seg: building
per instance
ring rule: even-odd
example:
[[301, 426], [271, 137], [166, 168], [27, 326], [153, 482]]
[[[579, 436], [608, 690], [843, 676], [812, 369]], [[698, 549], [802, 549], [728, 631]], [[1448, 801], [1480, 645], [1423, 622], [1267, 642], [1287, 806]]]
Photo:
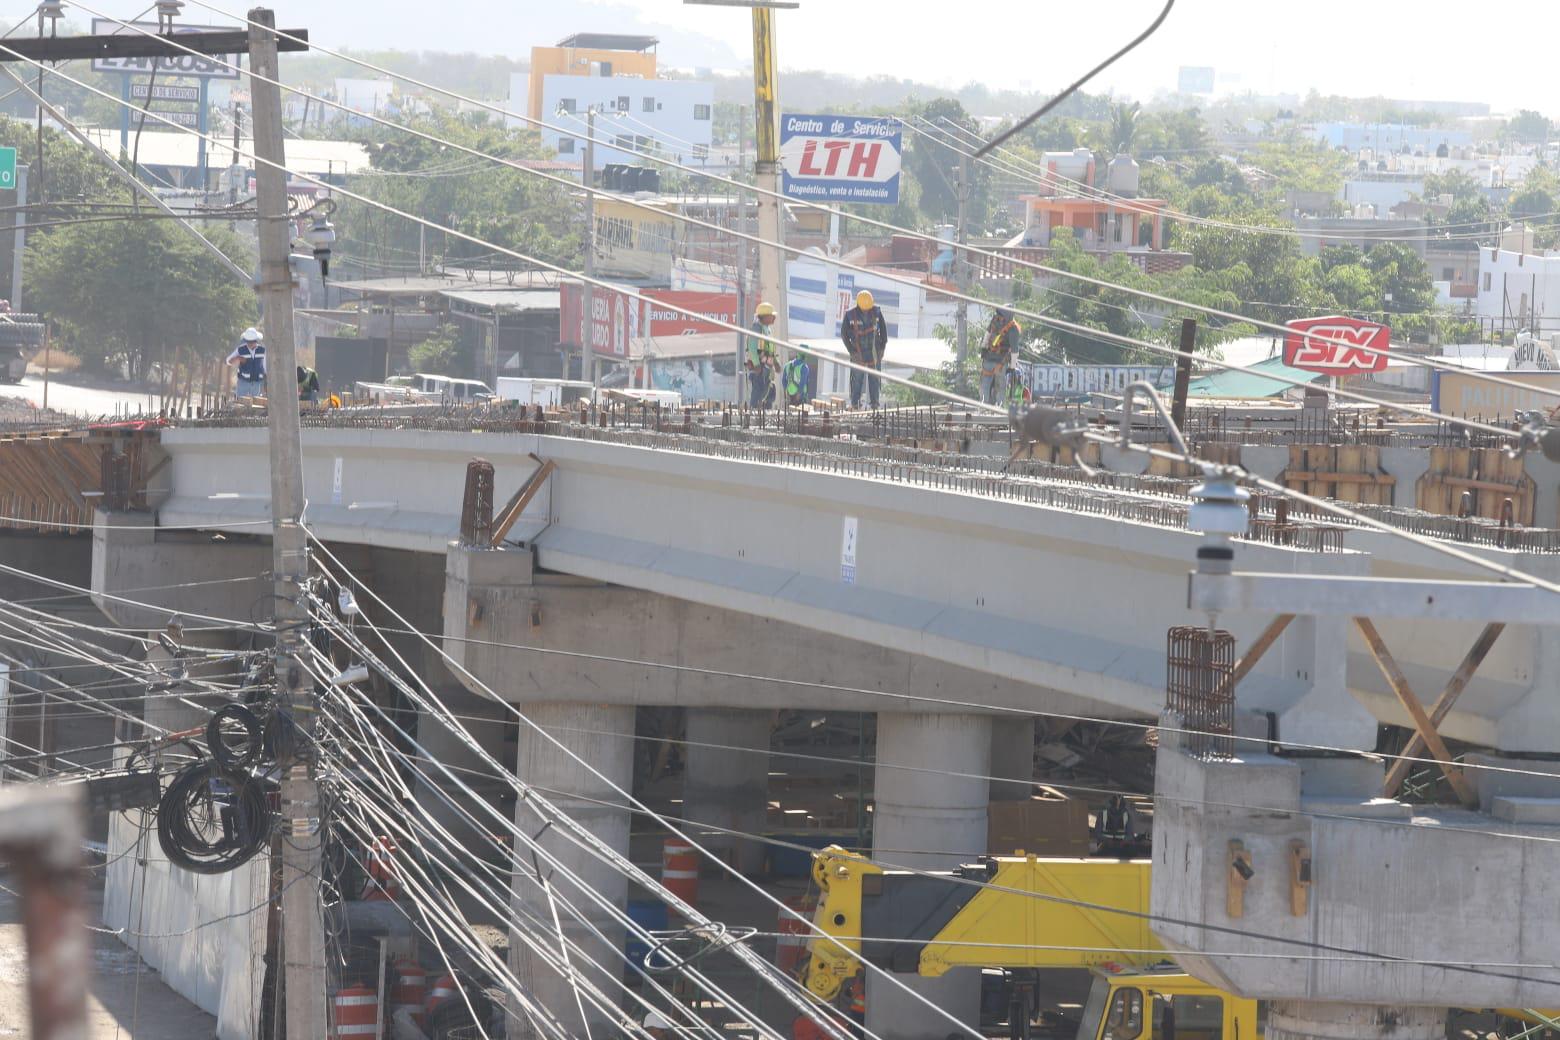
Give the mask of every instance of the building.
[[1359, 123], [1329, 122], [1316, 124], [1313, 131], [1316, 139], [1330, 147], [1342, 149], [1354, 154], [1366, 151], [1376, 156], [1406, 152], [1433, 155], [1443, 146], [1450, 150], [1473, 145], [1473, 136], [1469, 131], [1432, 127], [1423, 127], [1394, 123]]
[[[1356, 216], [1386, 217], [1394, 207], [1415, 199], [1423, 198], [1425, 191], [1424, 176], [1407, 172], [1381, 171], [1363, 171], [1345, 180], [1342, 187], [1342, 200]], [[1368, 214], [1363, 207], [1370, 207]]]
[[1499, 247], [1479, 249], [1479, 277], [1475, 309], [1476, 315], [1512, 330], [1533, 327], [1541, 331], [1551, 331], [1560, 326], [1560, 254], [1541, 255]]
[[654, 37], [607, 34], [575, 34], [554, 47], [533, 47], [531, 72], [511, 77], [511, 110], [524, 109], [531, 118], [576, 133], [544, 128], [542, 141], [567, 160], [582, 164], [589, 111], [596, 110], [596, 140], [613, 142], [617, 147], [597, 144], [593, 160], [597, 171], [609, 164], [632, 164], [637, 157], [625, 148], [657, 154], [684, 163], [702, 164], [710, 160], [715, 88], [710, 82], [658, 78]]
[[1427, 224], [1419, 220], [1397, 220], [1354, 217], [1336, 218], [1302, 217], [1298, 222], [1298, 228], [1302, 233], [1300, 244], [1303, 253], [1308, 256], [1318, 256], [1322, 250], [1337, 246], [1353, 246], [1365, 253], [1381, 242], [1390, 241], [1410, 247], [1422, 258], [1426, 256], [1428, 236]]
[[1183, 66], [1178, 69], [1177, 92], [1181, 94], [1194, 95], [1210, 95], [1214, 92], [1215, 80], [1215, 71], [1214, 67], [1192, 66]]

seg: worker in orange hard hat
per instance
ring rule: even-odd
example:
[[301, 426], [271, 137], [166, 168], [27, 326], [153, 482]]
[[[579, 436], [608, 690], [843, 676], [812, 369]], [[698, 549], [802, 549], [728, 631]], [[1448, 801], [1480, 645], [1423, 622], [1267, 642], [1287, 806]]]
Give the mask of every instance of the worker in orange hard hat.
[[847, 982], [844, 989], [845, 1003], [847, 1014], [853, 1024], [852, 1033], [858, 1037], [863, 1036], [865, 1031], [866, 999], [865, 979], [859, 974]]
[[[756, 336], [745, 337], [744, 367], [749, 378], [749, 405], [754, 408], [769, 407], [775, 403], [775, 376], [779, 369], [778, 354], [774, 343]], [[755, 318], [751, 330], [762, 335], [773, 335], [773, 328], [776, 318], [776, 310], [773, 304], [763, 301], [755, 308]]]
[[[847, 311], [841, 322], [841, 337], [852, 363], [880, 371], [888, 337], [887, 323], [882, 311], [875, 303], [870, 291], [863, 289], [857, 295], [855, 307]], [[867, 387], [871, 407], [875, 409], [880, 405], [880, 378], [852, 368], [850, 376], [850, 396], [852, 409], [860, 407], [863, 385]]]

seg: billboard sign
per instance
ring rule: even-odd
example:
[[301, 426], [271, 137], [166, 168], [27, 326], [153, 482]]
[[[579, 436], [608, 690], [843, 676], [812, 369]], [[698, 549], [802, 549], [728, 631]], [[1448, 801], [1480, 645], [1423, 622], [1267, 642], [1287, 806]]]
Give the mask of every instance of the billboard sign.
[[130, 89], [132, 100], [145, 100], [150, 92], [153, 101], [198, 102], [200, 91], [198, 87], [159, 84], [133, 83]]
[[1132, 382], [1146, 381], [1156, 386], [1168, 385], [1174, 378], [1174, 366], [1125, 366], [1036, 364], [1030, 367], [1028, 385], [1035, 395], [1050, 395], [1099, 392], [1119, 393]]
[[[154, 72], [178, 76], [192, 76], [210, 79], [238, 79], [239, 72], [220, 63], [236, 66], [240, 64], [240, 56], [229, 54], [206, 57], [181, 52], [160, 57], [95, 58], [92, 63], [93, 71], [148, 74]], [[137, 28], [155, 36], [159, 34], [159, 23], [139, 21], [129, 23], [132, 29], [113, 19], [92, 19], [93, 35], [139, 35]], [[174, 34], [234, 31], [234, 26], [192, 25], [177, 25]]]
[[641, 326], [650, 336], [659, 337], [729, 331], [721, 327], [658, 304], [669, 304], [689, 310], [713, 320], [741, 325], [737, 313], [737, 301], [735, 293], [711, 293], [654, 289], [643, 291], [646, 314]]
[[1390, 329], [1386, 326], [1344, 316], [1291, 320], [1286, 326], [1291, 330], [1284, 342], [1284, 363], [1291, 367], [1327, 375], [1381, 372], [1387, 367], [1388, 355], [1379, 352], [1390, 348]]
[[[589, 326], [590, 344], [595, 354], [604, 357], [627, 358], [629, 339], [640, 335], [636, 301], [626, 293], [598, 288], [593, 289]], [[586, 323], [583, 316], [583, 286], [577, 283], [563, 283], [560, 287], [560, 340], [582, 346], [586, 341]]]
[[784, 114], [781, 119], [780, 150], [783, 195], [794, 199], [818, 202], [898, 205], [902, 148], [902, 126], [898, 118]]

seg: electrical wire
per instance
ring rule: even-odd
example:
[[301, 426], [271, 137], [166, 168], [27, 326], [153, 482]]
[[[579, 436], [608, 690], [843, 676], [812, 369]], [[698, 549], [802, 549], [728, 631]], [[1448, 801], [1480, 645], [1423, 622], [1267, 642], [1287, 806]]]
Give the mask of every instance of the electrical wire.
[[[986, 256], [1006, 264], [1123, 292], [1149, 299], [1174, 307], [1184, 308], [1239, 322], [1273, 330], [1285, 335], [1293, 331], [1284, 326], [1202, 305], [1176, 299], [1142, 289], [1126, 286], [1002, 254], [965, 245], [959, 248], [963, 253]], [[776, 199], [787, 205], [797, 205], [838, 216], [842, 219], [850, 219], [944, 247], [946, 242], [932, 235], [826, 205], [805, 200], [790, 200], [778, 192], [773, 192], [704, 170], [630, 149], [619, 149], [697, 176], [709, 178], [744, 191], [750, 191]], [[529, 116], [511, 112], [490, 103], [479, 101], [416, 79], [384, 69], [372, 63], [313, 44], [314, 49], [387, 75], [488, 110], [502, 116], [519, 120], [536, 127], [565, 133], [573, 136], [577, 134]], [[1384, 354], [1390, 358], [1395, 357], [1408, 363], [1446, 370], [1467, 373], [1471, 371], [1460, 366], [1435, 363], [1434, 359], [1391, 351], [1385, 348], [1372, 348], [1374, 352]], [[491, 243], [473, 238], [416, 217], [410, 214], [380, 204], [380, 208], [417, 223], [453, 234], [488, 248], [501, 249]], [[1373, 399], [1365, 399], [1367, 403], [1439, 419], [1467, 427], [1468, 420], [1421, 411]], [[1530, 392], [1535, 391], [1534, 387], [1473, 369], [1476, 378]], [[1071, 323], [1062, 323], [1033, 312], [1023, 311], [1024, 315], [1085, 335], [1101, 333], [1085, 326], [1071, 327]], [[778, 243], [768, 243], [757, 236], [751, 236], [715, 225], [709, 227], [735, 237], [745, 238], [792, 252], [802, 252]], [[191, 0], [198, 6], [248, 24], [256, 24], [241, 16], [218, 8], [203, 0]], [[735, 331], [797, 351], [800, 345], [785, 343], [741, 328], [729, 327]], [[882, 272], [858, 267], [838, 261], [830, 262], [848, 270], [859, 270], [877, 277], [886, 277], [894, 282], [905, 280], [887, 276]], [[704, 223], [682, 214], [668, 214], [663, 211], [657, 211], [659, 215], [670, 216], [675, 220], [700, 225]], [[1177, 355], [1181, 353], [1155, 344], [1140, 343], [1135, 345]], [[557, 271], [555, 266], [502, 249], [518, 259], [527, 260]], [[284, 39], [293, 39], [286, 33], [268, 26], [259, 27]], [[1245, 371], [1242, 366], [1231, 366], [1221, 362], [1211, 362], [1224, 370]], [[385, 121], [390, 125], [415, 135], [421, 133], [402, 124]], [[1354, 395], [1332, 388], [1327, 391], [1339, 396], [1362, 399], [1362, 395]], [[1511, 436], [1510, 432], [1491, 427], [1483, 431], [1500, 436]], [[1560, 398], [1560, 390], [1537, 389], [1541, 393]], [[194, 129], [169, 123], [178, 130], [199, 135]], [[822, 360], [832, 360], [803, 348], [798, 352], [807, 353]], [[96, 91], [112, 103], [120, 101], [104, 92]], [[962, 295], [939, 289], [940, 293], [956, 298]], [[965, 296], [969, 302], [985, 305], [985, 301]], [[284, 89], [305, 93], [297, 88], [279, 84]], [[595, 142], [612, 148], [611, 142], [605, 142], [598, 138]], [[452, 142], [436, 139], [447, 146], [460, 147]], [[533, 175], [547, 177], [542, 171], [529, 170]], [[726, 323], [712, 321], [711, 324], [727, 327]], [[667, 308], [681, 312], [680, 308], [667, 304]], [[596, 283], [608, 288], [622, 289], [603, 283]], [[1124, 338], [1109, 336], [1113, 341], [1120, 342]], [[633, 206], [634, 200], [618, 200]], [[911, 282], [912, 287], [923, 288], [922, 284]], [[571, 188], [580, 191], [580, 186], [571, 184]], [[73, 81], [92, 90], [89, 85]], [[504, 162], [496, 157], [489, 156], [495, 161]], [[1277, 378], [1264, 373], [1260, 373], [1269, 378]], [[595, 191], [587, 186], [582, 190]], [[689, 314], [692, 318], [702, 316]], [[360, 196], [357, 201], [365, 201]], [[175, 40], [174, 46], [180, 46]]]
[[[970, 409], [1005, 415], [1005, 409], [983, 404], [953, 392], [903, 379], [870, 367], [854, 363], [798, 343], [787, 341], [706, 315], [700, 315], [678, 304], [664, 303], [665, 307], [713, 325], [831, 363], [852, 371], [860, 371], [877, 379], [910, 387], [918, 392], [950, 400]], [[309, 175], [288, 171], [297, 179], [309, 182], [406, 220], [509, 255], [537, 266], [615, 291], [623, 289], [603, 280], [588, 277], [546, 260], [511, 250], [343, 188], [337, 188]], [[1011, 312], [1090, 337], [1116, 342], [1176, 357], [1189, 356], [1223, 370], [1244, 372], [1302, 389], [1312, 386], [1311, 381], [1295, 379], [1201, 356], [1174, 348], [1081, 325], [1015, 306], [1008, 306]], [[1360, 401], [1378, 407], [1438, 420], [1504, 438], [1515, 437], [1512, 430], [1407, 404], [1388, 402], [1352, 391], [1334, 387], [1324, 390], [1332, 396]], [[919, 289], [921, 283], [842, 261], [830, 261], [839, 267], [910, 285]], [[765, 239], [682, 216], [677, 219], [705, 226], [718, 232], [764, 244]], [[116, 103], [121, 100], [53, 69], [48, 71]], [[941, 291], [945, 295], [983, 306], [989, 305], [989, 301], [953, 290]], [[177, 130], [200, 137], [199, 131], [163, 119]], [[249, 153], [239, 152], [254, 161], [283, 168], [278, 164]], [[1454, 365], [1450, 367], [1459, 372], [1472, 373], [1477, 371]], [[1497, 382], [1509, 382], [1480, 373], [1480, 377]], [[1423, 365], [1429, 360], [1405, 354]], [[1529, 385], [1512, 382], [1514, 386], [1529, 390]], [[801, 251], [781, 244], [780, 248], [793, 252]], [[532, 170], [534, 175], [551, 178], [548, 174]], [[644, 205], [631, 200], [624, 200], [627, 205]], [[422, 132], [400, 127], [416, 136]], [[17, 60], [30, 60], [12, 51]], [[450, 147], [465, 148], [449, 141]], [[10, 51], [0, 44], [0, 51]], [[183, 46], [170, 39], [175, 47]], [[1392, 354], [1384, 349], [1378, 353]], [[154, 118], [164, 119], [153, 112]]]

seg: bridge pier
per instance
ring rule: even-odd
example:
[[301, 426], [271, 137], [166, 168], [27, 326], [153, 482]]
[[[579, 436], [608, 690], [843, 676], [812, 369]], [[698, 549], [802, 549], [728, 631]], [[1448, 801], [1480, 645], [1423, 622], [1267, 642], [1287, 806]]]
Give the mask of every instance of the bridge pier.
[[[993, 719], [983, 714], [879, 713], [873, 833], [874, 858], [887, 865], [942, 871], [972, 860], [986, 848], [991, 761]], [[875, 973], [868, 976], [867, 1030], [897, 1040], [942, 1040], [956, 1029], [945, 1019], [930, 1012], [924, 1004]], [[972, 969], [956, 969], [939, 978], [895, 977], [910, 988], [973, 1029], [979, 1026], [980, 975]]]
[[[217, 536], [205, 531], [161, 530], [154, 512], [97, 510], [93, 519], [91, 580], [94, 605], [122, 626], [160, 631], [178, 614], [201, 614], [248, 623], [254, 617], [268, 617], [270, 546], [252, 533], [229, 533]], [[265, 528], [245, 528], [245, 532], [260, 532]], [[191, 622], [204, 627], [212, 622]]]
[[[635, 709], [619, 705], [547, 703], [527, 706], [524, 712], [535, 726], [521, 722], [517, 768], [519, 778], [625, 858], [629, 848], [630, 816], [620, 790], [632, 789]], [[602, 963], [608, 971], [596, 980], [609, 994], [616, 988], [608, 976], [619, 972], [626, 929], [590, 897], [593, 891], [621, 911], [627, 896], [627, 877], [586, 850], [523, 797], [517, 803], [515, 821], [520, 832], [538, 836], [540, 844], [578, 878], [579, 884], [543, 862], [541, 877], [557, 895], [557, 914], [565, 937], [579, 943], [585, 957], [571, 952], [571, 961], [577, 968], [586, 957]], [[520, 929], [512, 929], [509, 962], [522, 986], [560, 1019], [568, 1035], [585, 1035], [571, 982], [520, 941]], [[542, 944], [557, 948], [557, 940], [545, 941], [553, 930], [553, 900], [535, 873], [529, 852], [517, 845], [512, 904], [525, 930], [542, 930]], [[592, 1035], [608, 1035], [614, 1027], [588, 1003], [584, 1008]], [[563, 902], [572, 903], [590, 925], [577, 920]], [[517, 1008], [517, 1024], [527, 1021]]]
[[1273, 1040], [1439, 1040], [1446, 1035], [1447, 1009], [1443, 1007], [1401, 1006], [1386, 1006], [1359, 1004], [1338, 1004], [1302, 1001], [1274, 1001], [1271, 1006], [1265, 1036]]
[[[689, 709], [686, 718], [687, 744], [682, 813], [689, 821], [751, 834], [762, 833], [767, 815], [769, 748], [774, 714], [771, 710], [716, 708]], [[747, 875], [761, 870], [766, 850], [761, 842], [723, 833], [703, 833], [694, 825], [690, 833], [703, 845], [728, 856], [730, 862]], [[764, 751], [735, 750], [754, 747]]]

